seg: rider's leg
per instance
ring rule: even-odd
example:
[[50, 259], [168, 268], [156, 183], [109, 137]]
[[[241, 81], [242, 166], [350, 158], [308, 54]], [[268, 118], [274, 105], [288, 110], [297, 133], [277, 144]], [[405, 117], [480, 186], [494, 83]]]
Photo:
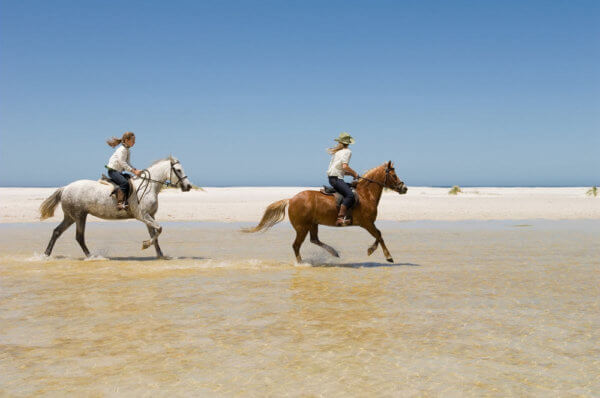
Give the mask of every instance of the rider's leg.
[[334, 177], [330, 177], [329, 180], [330, 183], [337, 192], [341, 194], [344, 198], [338, 214], [338, 218], [335, 225], [341, 226], [345, 226], [351, 224], [351, 220], [346, 217], [347, 210], [352, 207], [355, 201], [354, 195], [351, 188], [344, 180]]
[[336, 222], [336, 226], [345, 226], [350, 225], [351, 221], [347, 216], [347, 211], [348, 207], [346, 205], [342, 204], [340, 208]]
[[122, 173], [114, 170], [109, 170], [109, 177], [118, 184], [119, 188], [117, 192], [117, 208], [121, 210], [127, 208], [127, 200], [129, 188], [129, 184], [128, 180], [124, 177]]
[[117, 207], [119, 210], [123, 210], [127, 208], [127, 204], [125, 202], [125, 193], [119, 188], [117, 191]]

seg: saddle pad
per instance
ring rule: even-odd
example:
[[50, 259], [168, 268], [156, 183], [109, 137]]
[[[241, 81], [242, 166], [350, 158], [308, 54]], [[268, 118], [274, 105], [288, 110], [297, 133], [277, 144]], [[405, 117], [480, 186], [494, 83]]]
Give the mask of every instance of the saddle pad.
[[330, 186], [324, 185], [323, 184], [323, 188], [319, 191], [322, 193], [326, 195], [332, 195], [336, 192], [334, 188]]
[[[336, 200], [336, 203], [337, 207], [340, 207], [344, 197], [340, 194], [336, 192], [333, 194]], [[352, 207], [350, 208], [355, 208], [359, 203], [359, 196], [355, 189], [352, 189], [352, 191], [354, 195], [355, 201]]]
[[100, 179], [97, 181], [104, 184], [110, 184], [116, 186], [118, 185], [114, 182], [114, 181], [104, 174], [102, 174]]
[[[323, 187], [320, 191], [320, 194], [321, 193], [328, 196], [334, 196], [336, 201], [336, 204], [338, 208], [340, 207], [343, 200], [343, 196], [340, 194], [336, 192], [334, 188], [329, 186], [323, 185]], [[355, 198], [355, 202], [352, 208], [356, 207], [359, 203], [359, 196], [355, 188], [351, 188]]]
[[[116, 195], [116, 192], [119, 187], [113, 180], [104, 174], [102, 174], [100, 179], [97, 181], [100, 182], [100, 183], [113, 186], [113, 190], [111, 192], [109, 196]], [[131, 178], [128, 178], [130, 193], [130, 197], [134, 190], [133, 184]]]

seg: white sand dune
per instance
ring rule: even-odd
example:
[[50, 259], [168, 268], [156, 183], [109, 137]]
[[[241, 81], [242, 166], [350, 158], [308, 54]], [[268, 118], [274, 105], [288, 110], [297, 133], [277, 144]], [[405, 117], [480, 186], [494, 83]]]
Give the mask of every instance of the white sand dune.
[[[399, 195], [394, 192], [384, 192], [379, 207], [378, 219], [399, 221], [412, 220], [450, 220], [553, 219], [600, 219], [600, 198], [586, 196], [587, 187], [564, 188], [464, 188], [463, 193], [456, 196], [448, 195], [448, 188], [410, 187], [407, 195]], [[157, 215], [158, 221], [196, 221], [251, 222], [259, 220], [266, 206], [274, 201], [290, 197], [303, 190], [317, 188], [297, 187], [231, 187], [227, 188], [205, 188], [205, 192], [193, 191], [186, 193], [172, 189], [164, 191], [159, 196], [159, 210]], [[43, 200], [53, 193], [56, 188], [0, 188], [0, 223], [39, 221], [39, 207]], [[55, 222], [61, 218], [62, 214], [59, 206], [54, 217], [46, 221]], [[88, 221], [100, 221], [94, 217], [90, 217]]]

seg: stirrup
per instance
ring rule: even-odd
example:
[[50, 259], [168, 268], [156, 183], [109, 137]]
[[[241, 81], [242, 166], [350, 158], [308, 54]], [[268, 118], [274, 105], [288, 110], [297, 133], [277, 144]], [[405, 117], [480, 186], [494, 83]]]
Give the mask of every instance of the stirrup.
[[352, 219], [344, 216], [345, 217], [338, 217], [336, 221], [336, 226], [341, 226], [339, 227], [347, 226], [352, 224]]

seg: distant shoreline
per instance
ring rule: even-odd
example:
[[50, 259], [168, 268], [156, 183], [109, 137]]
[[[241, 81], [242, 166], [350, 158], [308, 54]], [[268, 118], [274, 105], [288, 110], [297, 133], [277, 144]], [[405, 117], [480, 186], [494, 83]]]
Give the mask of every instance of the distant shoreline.
[[[379, 207], [378, 220], [401, 221], [429, 220], [436, 221], [483, 220], [517, 220], [540, 219], [556, 220], [583, 219], [600, 219], [600, 197], [586, 196], [587, 187], [570, 187], [566, 188], [546, 187], [529, 188], [525, 187], [463, 187], [463, 192], [455, 196], [447, 194], [450, 188], [410, 187], [407, 195], [399, 195], [392, 191], [384, 192]], [[303, 190], [318, 188], [312, 187], [204, 187], [205, 191], [196, 190], [186, 193], [173, 189], [164, 190], [159, 197], [159, 209], [157, 216], [158, 222], [175, 221], [254, 222], [258, 222], [267, 206], [274, 201], [291, 197]], [[0, 188], [0, 223], [39, 222], [38, 209], [43, 200], [52, 194], [56, 188], [24, 188]], [[59, 204], [55, 216], [44, 222], [58, 223], [63, 217]], [[90, 215], [89, 221], [102, 221]]]

